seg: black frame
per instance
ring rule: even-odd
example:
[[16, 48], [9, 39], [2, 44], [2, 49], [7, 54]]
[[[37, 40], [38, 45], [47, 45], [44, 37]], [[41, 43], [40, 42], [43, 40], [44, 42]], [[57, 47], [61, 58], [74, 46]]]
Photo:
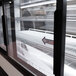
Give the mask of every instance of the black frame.
[[55, 18], [54, 25], [54, 72], [55, 76], [64, 76], [64, 61], [65, 57], [64, 59], [65, 55], [65, 40], [66, 26], [66, 0], [57, 0], [57, 10], [55, 12], [55, 16], [54, 20]]
[[[64, 76], [64, 64], [65, 50], [65, 40], [66, 26], [66, 0], [57, 0], [57, 8], [54, 14], [55, 18], [54, 16], [54, 72], [55, 76]], [[4, 26], [3, 30], [4, 29], [4, 38], [6, 46], [8, 46], [9, 42], [8, 37], [8, 32], [5, 32], [5, 31], [9, 30], [8, 29], [5, 24], [4, 22], [3, 26]], [[14, 9], [10, 9], [13, 10], [13, 14], [10, 10], [11, 16], [11, 23], [12, 25], [13, 23], [14, 27], [10, 26], [12, 27], [10, 28], [15, 28], [15, 23], [14, 20], [15, 22], [14, 15]], [[12, 1], [14, 7], [14, 5], [13, 0], [3, 0], [2, 4], [3, 8], [3, 15], [4, 13], [4, 3], [11, 1]], [[15, 30], [11, 30], [12, 32], [12, 41], [16, 41], [15, 34]], [[5, 16], [2, 17], [5, 19]], [[10, 6], [12, 5], [11, 3]], [[12, 18], [13, 16], [13, 20]], [[9, 56], [8, 54], [7, 56]]]

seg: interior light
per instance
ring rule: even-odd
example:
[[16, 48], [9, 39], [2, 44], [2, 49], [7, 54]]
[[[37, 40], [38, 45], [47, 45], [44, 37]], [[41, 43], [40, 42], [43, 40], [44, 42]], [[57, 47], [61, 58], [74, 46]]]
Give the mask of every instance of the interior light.
[[23, 8], [21, 9], [26, 8], [33, 7], [43, 5], [56, 3], [56, 1], [45, 1], [47, 2], [43, 2], [32, 4], [28, 5], [24, 6], [26, 5], [20, 7]]
[[9, 1], [10, 4], [13, 2]]

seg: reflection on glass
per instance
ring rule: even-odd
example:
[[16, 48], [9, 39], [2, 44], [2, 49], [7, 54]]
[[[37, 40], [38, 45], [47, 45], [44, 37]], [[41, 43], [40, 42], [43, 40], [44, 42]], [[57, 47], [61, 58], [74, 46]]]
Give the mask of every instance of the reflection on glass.
[[[12, 38], [11, 37], [11, 31], [12, 27], [11, 29], [11, 24], [10, 11], [10, 5], [9, 4], [5, 4], [4, 7], [5, 11], [6, 9], [5, 14], [5, 19], [6, 25], [8, 28], [8, 33], [9, 43], [10, 43]], [[6, 27], [6, 29], [7, 29], [7, 28]]]
[[2, 18], [3, 12], [2, 11], [2, 7], [0, 5], [0, 47], [6, 51], [6, 46], [4, 44], [4, 40], [3, 31], [2, 22]]
[[75, 10], [76, 6], [75, 4], [72, 4], [72, 2], [76, 3], [73, 1], [69, 4], [69, 1], [68, 4], [70, 5], [67, 5], [67, 20], [66, 33], [66, 43], [65, 56], [65, 63], [64, 72], [65, 74], [63, 75], [68, 76], [76, 76], [76, 8]]
[[[13, 26], [15, 25], [13, 25], [14, 21], [12, 23], [12, 21], [14, 18], [12, 17], [10, 12], [12, 12], [13, 15], [13, 10], [11, 11], [9, 11], [13, 8], [12, 3], [11, 1], [11, 7], [9, 3], [5, 3], [4, 6], [4, 10], [5, 12], [4, 13], [5, 17], [6, 29], [8, 36], [7, 34], [8, 40], [7, 38], [8, 46], [7, 45], [8, 52], [8, 56], [13, 57], [13, 53], [14, 55], [13, 51], [14, 47], [13, 46], [13, 41], [12, 38], [13, 40], [12, 36], [12, 34], [14, 38], [14, 36], [12, 30], [14, 30]], [[11, 8], [11, 9], [10, 10], [10, 8]], [[11, 19], [12, 19], [12, 20], [11, 20]]]
[[[32, 7], [33, 6], [31, 5], [28, 6], [32, 6], [27, 8], [27, 4], [25, 8], [25, 5], [20, 7], [19, 8], [16, 4], [15, 7], [15, 22], [16, 38], [17, 53], [17, 57], [21, 59], [25, 62], [27, 63], [39, 71], [48, 76], [52, 76], [53, 74], [53, 44], [54, 44], [53, 42], [54, 38], [53, 40], [54, 20], [54, 12], [56, 8], [55, 3], [54, 4], [52, 3], [48, 3], [46, 4], [42, 3], [41, 5], [37, 5]], [[19, 1], [17, 0], [14, 1], [18, 4], [19, 4]], [[30, 0], [32, 1], [34, 0]]]
[[50, 1], [48, 0], [21, 0], [21, 3], [32, 3], [42, 1]]

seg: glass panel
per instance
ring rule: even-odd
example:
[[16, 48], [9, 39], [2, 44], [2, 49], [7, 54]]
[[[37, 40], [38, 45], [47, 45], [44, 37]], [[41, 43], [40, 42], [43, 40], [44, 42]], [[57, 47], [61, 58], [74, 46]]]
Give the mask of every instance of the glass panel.
[[[20, 1], [19, 0], [15, 0], [16, 3], [15, 3], [15, 23], [16, 37], [17, 54], [17, 57], [24, 61], [26, 63], [30, 65], [34, 68], [41, 72], [42, 73], [48, 76], [52, 76], [53, 74], [53, 43], [54, 37], [53, 39], [54, 35], [53, 37], [54, 31], [53, 33], [54, 27], [54, 12], [56, 8], [56, 4], [55, 0], [52, 4], [50, 0], [49, 3], [47, 0], [46, 3], [44, 2], [37, 3], [32, 5], [33, 4], [28, 5], [24, 6], [26, 5], [21, 5], [20, 7], [16, 6], [16, 4], [17, 2], [17, 4], [19, 3], [20, 5]], [[30, 0], [33, 1], [35, 0]]]
[[3, 14], [2, 7], [1, 5], [0, 8], [0, 47], [6, 51], [6, 47], [4, 43], [4, 37], [3, 32], [2, 19]]
[[37, 3], [32, 5], [33, 4], [28, 5], [24, 6], [26, 5], [21, 5], [22, 6], [18, 7], [16, 5], [17, 2], [18, 5], [18, 3], [20, 4], [20, 2], [17, 1], [19, 0], [15, 0], [15, 21], [16, 39], [17, 53], [17, 57], [18, 57], [25, 62], [30, 65], [34, 68], [46, 75], [48, 76], [52, 76], [53, 74], [53, 43], [54, 37], [53, 39], [54, 35], [53, 37], [54, 31], [53, 33], [54, 27], [54, 12], [56, 8], [56, 4], [55, 0], [52, 4], [50, 0], [49, 3], [47, 0], [46, 3], [44, 2]]
[[66, 33], [66, 43], [65, 56], [65, 65], [64, 70], [65, 68], [64, 72], [65, 70], [65, 76], [76, 76], [76, 1], [74, 0], [75, 1], [70, 0], [72, 1], [68, 1], [67, 4], [67, 20]]

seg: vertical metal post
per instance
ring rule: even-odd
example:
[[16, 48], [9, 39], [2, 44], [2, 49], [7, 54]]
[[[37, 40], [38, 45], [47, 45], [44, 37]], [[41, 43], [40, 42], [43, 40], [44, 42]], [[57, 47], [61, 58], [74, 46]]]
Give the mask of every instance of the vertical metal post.
[[57, 0], [57, 8], [54, 14], [55, 17], [53, 18], [55, 19], [54, 24], [54, 72], [55, 76], [64, 76], [64, 63], [65, 49], [65, 39], [66, 25], [66, 0]]

